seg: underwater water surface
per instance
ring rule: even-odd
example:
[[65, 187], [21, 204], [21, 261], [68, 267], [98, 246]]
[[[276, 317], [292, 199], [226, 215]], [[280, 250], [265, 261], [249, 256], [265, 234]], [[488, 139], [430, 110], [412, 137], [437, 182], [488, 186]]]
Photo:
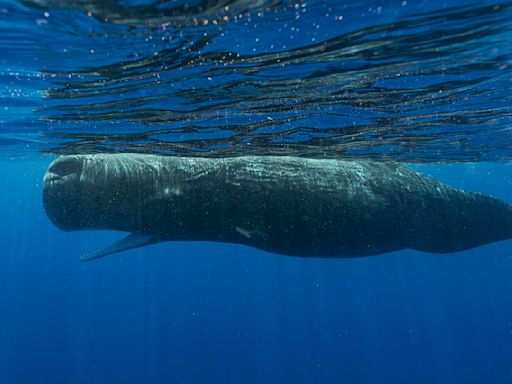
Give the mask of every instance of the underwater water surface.
[[0, 0], [0, 383], [511, 383], [512, 379], [512, 241], [504, 241], [456, 253], [438, 255], [409, 250], [356, 259], [311, 259], [281, 256], [240, 245], [203, 242], [165, 242], [85, 263], [79, 257], [122, 236], [114, 231], [62, 232], [47, 219], [42, 202], [43, 175], [53, 159], [62, 154], [130, 153], [212, 157], [255, 155], [280, 155], [401, 162], [448, 185], [494, 196], [512, 205], [512, 2], [373, 1], [120, 1]]

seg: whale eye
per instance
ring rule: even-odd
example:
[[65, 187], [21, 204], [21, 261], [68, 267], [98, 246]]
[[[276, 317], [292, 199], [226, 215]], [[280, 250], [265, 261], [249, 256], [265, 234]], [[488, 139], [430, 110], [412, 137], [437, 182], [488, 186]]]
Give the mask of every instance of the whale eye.
[[68, 156], [56, 159], [50, 167], [48, 171], [56, 175], [63, 177], [68, 175], [80, 173], [82, 169], [82, 161], [78, 157], [72, 156]]

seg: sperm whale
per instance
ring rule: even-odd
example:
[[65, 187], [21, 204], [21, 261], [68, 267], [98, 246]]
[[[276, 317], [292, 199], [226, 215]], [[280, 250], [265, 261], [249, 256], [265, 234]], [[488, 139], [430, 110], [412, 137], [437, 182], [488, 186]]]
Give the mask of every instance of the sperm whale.
[[314, 159], [280, 156], [250, 156], [226, 158], [195, 158], [134, 154], [64, 155], [51, 163], [44, 177], [43, 201], [47, 216], [61, 230], [108, 229], [129, 232], [127, 236], [116, 243], [83, 256], [81, 260], [90, 260], [111, 254], [163, 241], [211, 241], [243, 244], [270, 252], [289, 256], [336, 258], [369, 256], [407, 248], [432, 253], [456, 252], [489, 243], [512, 238], [512, 206], [493, 197], [460, 190], [441, 183], [397, 163], [360, 160]]

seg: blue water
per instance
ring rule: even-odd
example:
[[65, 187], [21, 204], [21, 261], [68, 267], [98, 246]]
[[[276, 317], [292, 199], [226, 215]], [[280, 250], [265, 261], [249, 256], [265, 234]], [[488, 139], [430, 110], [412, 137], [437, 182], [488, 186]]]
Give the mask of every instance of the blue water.
[[307, 259], [279, 256], [238, 245], [203, 243], [164, 243], [111, 256], [89, 263], [80, 263], [79, 256], [120, 238], [115, 232], [63, 232], [50, 224], [41, 202], [42, 178], [49, 163], [61, 153], [133, 152], [199, 156], [229, 156], [249, 154], [282, 154], [303, 156], [397, 160], [452, 186], [493, 195], [512, 204], [512, 43], [512, 3], [380, 1], [376, 2], [300, 1], [219, 1], [202, 10], [200, 1], [22, 1], [0, 0], [0, 383], [409, 383], [512, 383], [512, 240], [457, 253], [437, 256], [408, 250], [374, 257], [342, 260]]

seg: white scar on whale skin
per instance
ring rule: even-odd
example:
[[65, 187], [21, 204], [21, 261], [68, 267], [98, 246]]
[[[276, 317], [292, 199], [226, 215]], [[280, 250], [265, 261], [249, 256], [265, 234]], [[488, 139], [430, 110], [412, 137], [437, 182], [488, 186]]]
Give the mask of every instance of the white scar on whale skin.
[[251, 232], [246, 229], [244, 229], [239, 227], [235, 227], [235, 230], [243, 236], [247, 238], [250, 238], [251, 236]]
[[171, 195], [179, 196], [182, 195], [182, 190], [178, 187], [167, 187], [165, 188], [164, 189], [164, 195], [168, 196]]
[[210, 241], [238, 243], [283, 255], [307, 257], [357, 257], [374, 255], [407, 248], [434, 253], [456, 252], [485, 244], [512, 238], [512, 207], [494, 197], [463, 191], [438, 182], [396, 163], [382, 163], [366, 160], [338, 160], [267, 156], [252, 156], [233, 158], [183, 158], [133, 154], [112, 155], [79, 155], [62, 157], [51, 164], [44, 178], [43, 200], [46, 212], [54, 224], [65, 230], [110, 229], [132, 233], [119, 242], [87, 256], [87, 260], [163, 241]]

